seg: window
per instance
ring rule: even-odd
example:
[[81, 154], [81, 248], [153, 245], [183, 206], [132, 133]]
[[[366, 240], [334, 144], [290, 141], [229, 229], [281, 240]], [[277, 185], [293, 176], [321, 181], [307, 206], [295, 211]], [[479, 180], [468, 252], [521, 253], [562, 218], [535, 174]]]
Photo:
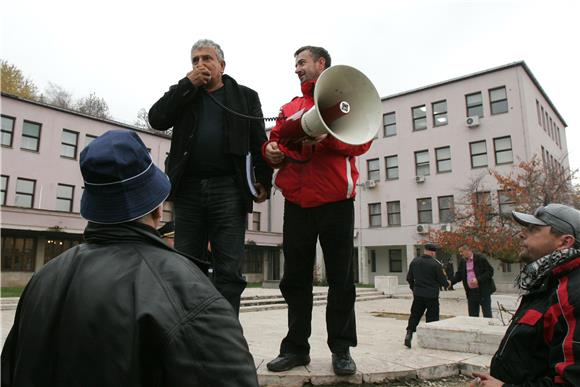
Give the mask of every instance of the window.
[[430, 174], [429, 161], [429, 155], [428, 150], [422, 150], [424, 151], [419, 151], [415, 152], [416, 175], [417, 176], [427, 176]]
[[77, 153], [78, 133], [64, 129], [63, 128], [61, 143], [61, 157], [76, 159]]
[[375, 272], [377, 271], [376, 264], [376, 251], [374, 250], [370, 250], [371, 269], [371, 272]]
[[476, 116], [483, 117], [483, 108], [482, 93], [478, 92], [472, 94], [466, 95], [467, 116]]
[[508, 164], [513, 162], [513, 156], [511, 139], [510, 135], [505, 137], [497, 138], [494, 139], [495, 158], [496, 164]]
[[435, 127], [440, 126], [447, 125], [448, 121], [447, 112], [447, 104], [446, 100], [433, 103], [432, 104], [433, 124]]
[[1, 146], [12, 147], [12, 141], [13, 135], [15, 118], [3, 115], [1, 117]]
[[439, 217], [439, 223], [452, 223], [454, 220], [454, 198], [451, 194], [451, 196], [442, 196], [438, 197]]
[[417, 200], [418, 216], [418, 223], [422, 224], [423, 223], [432, 223], [432, 203], [431, 198], [421, 198]]
[[490, 98], [491, 115], [504, 113], [508, 112], [508, 104], [506, 90], [505, 86], [489, 90]]
[[515, 205], [515, 201], [506, 191], [498, 190], [499, 212], [501, 217], [510, 218], [511, 220], [511, 212], [516, 209]]
[[378, 158], [374, 159], [367, 160], [367, 180], [373, 180], [377, 181], [380, 180], [380, 172], [379, 159]]
[[389, 180], [394, 180], [399, 178], [398, 161], [398, 156], [396, 155], [392, 155], [394, 156], [389, 156], [385, 157], [386, 175], [386, 179]]
[[450, 148], [448, 145], [447, 147], [437, 148], [435, 149], [436, 157], [437, 172], [440, 173], [447, 172], [451, 172], [451, 157]]
[[85, 147], [90, 144], [93, 140], [97, 138], [97, 136], [93, 136], [93, 135], [86, 134], [85, 137], [85, 143], [84, 145]]
[[401, 216], [400, 201], [390, 201], [392, 202], [387, 202], [387, 210], [388, 226], [400, 226], [401, 224]]
[[36, 181], [22, 178], [18, 178], [16, 184], [15, 206], [30, 208], [32, 208], [34, 203], [34, 199], [35, 187]]
[[384, 137], [395, 136], [397, 131], [396, 126], [396, 117], [395, 112], [391, 112], [383, 115], [383, 124], [384, 134], [383, 132]]
[[492, 214], [492, 200], [491, 195], [489, 191], [481, 191], [475, 193], [476, 204], [478, 208], [482, 210], [486, 214]]
[[395, 272], [401, 272], [403, 271], [402, 262], [402, 250], [398, 249], [394, 249], [396, 250], [389, 250], [389, 271], [394, 273]]
[[30, 272], [34, 271], [34, 266], [36, 254], [36, 238], [19, 238], [8, 236], [2, 236], [1, 261], [1, 265], [2, 271], [23, 271]]
[[263, 273], [263, 266], [262, 251], [258, 248], [254, 247], [246, 246], [245, 254], [245, 258], [243, 264], [243, 270], [242, 268], [243, 273]]
[[471, 165], [472, 168], [486, 167], [488, 164], [487, 158], [486, 141], [484, 140], [482, 141], [474, 142], [470, 143]]
[[540, 108], [539, 102], [540, 101], [536, 100], [536, 106], [538, 122], [541, 127], [542, 123]]
[[253, 231], [260, 231], [261, 227], [261, 213], [256, 211], [255, 210], [252, 214], [252, 226]]
[[369, 226], [372, 227], [380, 227], [382, 226], [381, 217], [381, 208], [380, 203], [371, 203], [368, 205], [369, 211]]
[[79, 240], [67, 239], [48, 239], [46, 245], [45, 244], [44, 261], [45, 264], [65, 251], [81, 243]]
[[426, 129], [427, 128], [426, 111], [426, 105], [416, 107], [412, 108], [413, 124], [413, 129], [414, 131]]
[[24, 121], [23, 126], [21, 145], [21, 149], [33, 151], [38, 152], [39, 148], [41, 127], [41, 124], [27, 121]]
[[1, 175], [1, 193], [0, 204], [2, 205], [6, 205], [6, 201], [8, 182], [8, 176]]
[[543, 124], [541, 124], [544, 130], [546, 131], [546, 130], [545, 113], [542, 105], [541, 107], [542, 123]]
[[56, 207], [56, 211], [72, 212], [73, 208], [74, 186], [63, 184], [58, 184], [57, 188]]

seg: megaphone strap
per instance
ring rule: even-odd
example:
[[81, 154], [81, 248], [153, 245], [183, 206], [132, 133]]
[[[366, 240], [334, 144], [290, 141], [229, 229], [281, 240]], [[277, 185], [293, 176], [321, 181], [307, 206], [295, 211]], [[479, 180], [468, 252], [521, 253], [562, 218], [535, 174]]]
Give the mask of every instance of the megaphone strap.
[[285, 159], [291, 162], [299, 164], [304, 164], [310, 162], [312, 158], [314, 153], [315, 147], [316, 146], [312, 145], [312, 151], [308, 157], [304, 159], [297, 158], [290, 156], [291, 153], [294, 154], [296, 153], [287, 148], [283, 143], [278, 143], [278, 146], [281, 152], [282, 151], [285, 155]]

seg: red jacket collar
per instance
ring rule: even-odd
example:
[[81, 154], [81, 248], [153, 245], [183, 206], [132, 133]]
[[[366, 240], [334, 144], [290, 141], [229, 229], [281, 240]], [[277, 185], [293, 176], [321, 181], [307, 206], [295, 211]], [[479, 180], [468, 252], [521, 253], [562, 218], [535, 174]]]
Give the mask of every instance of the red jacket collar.
[[302, 83], [301, 84], [301, 90], [303, 94], [304, 97], [313, 97], [314, 90], [316, 82], [317, 81], [312, 80], [310, 81], [306, 81]]

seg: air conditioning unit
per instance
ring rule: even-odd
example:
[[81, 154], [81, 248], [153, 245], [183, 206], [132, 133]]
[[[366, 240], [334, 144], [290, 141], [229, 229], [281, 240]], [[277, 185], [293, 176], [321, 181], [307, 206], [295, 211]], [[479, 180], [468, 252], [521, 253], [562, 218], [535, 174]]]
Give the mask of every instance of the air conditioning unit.
[[376, 186], [376, 181], [374, 180], [369, 180], [365, 181], [365, 188], [370, 189], [375, 188]]
[[450, 232], [451, 230], [451, 224], [443, 224], [440, 229], [442, 230], [440, 231]]
[[479, 116], [470, 116], [468, 117], [467, 117], [465, 122], [468, 127], [473, 128], [479, 126]]
[[416, 183], [421, 183], [425, 182], [425, 176], [416, 176], [415, 179]]
[[428, 226], [423, 224], [418, 224], [416, 230], [417, 228], [417, 233], [422, 234], [427, 234], [429, 230], [429, 228]]

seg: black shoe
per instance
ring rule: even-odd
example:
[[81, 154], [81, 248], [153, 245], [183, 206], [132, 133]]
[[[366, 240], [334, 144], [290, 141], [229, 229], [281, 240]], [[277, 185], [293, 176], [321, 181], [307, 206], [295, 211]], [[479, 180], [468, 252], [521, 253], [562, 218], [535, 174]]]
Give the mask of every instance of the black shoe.
[[405, 337], [404, 344], [406, 346], [409, 348], [411, 348], [411, 345], [413, 333], [412, 331], [407, 331], [407, 333]]
[[274, 372], [278, 372], [287, 371], [295, 367], [300, 366], [308, 365], [310, 363], [310, 359], [309, 355], [303, 355], [297, 354], [288, 353], [284, 354], [280, 354], [278, 357], [267, 363], [267, 370]]
[[348, 351], [336, 353], [332, 353], [332, 363], [333, 369], [335, 374], [340, 376], [351, 375], [355, 374], [356, 370], [356, 365], [354, 361]]

